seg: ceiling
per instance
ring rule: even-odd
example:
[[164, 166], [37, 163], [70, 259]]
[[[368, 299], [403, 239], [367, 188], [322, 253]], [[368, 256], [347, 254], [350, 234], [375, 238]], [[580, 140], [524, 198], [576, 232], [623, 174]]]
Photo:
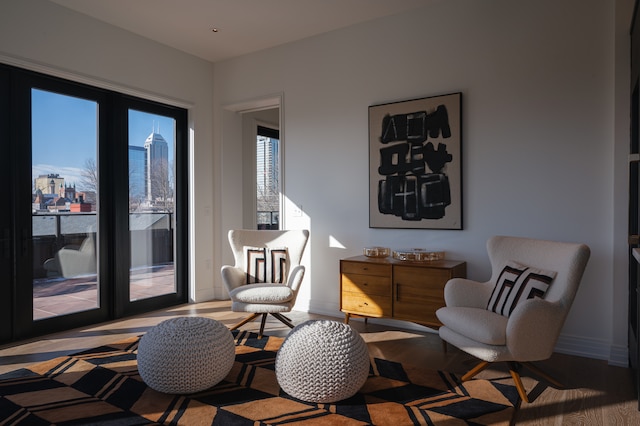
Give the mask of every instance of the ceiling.
[[371, 20], [404, 12], [424, 6], [433, 0], [49, 0], [54, 3], [212, 62], [216, 62]]

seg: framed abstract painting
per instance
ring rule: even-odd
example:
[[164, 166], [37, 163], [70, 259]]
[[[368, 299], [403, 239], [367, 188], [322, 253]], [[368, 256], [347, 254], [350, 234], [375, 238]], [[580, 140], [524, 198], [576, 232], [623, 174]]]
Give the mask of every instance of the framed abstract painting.
[[461, 92], [443, 95], [369, 106], [369, 204], [369, 227], [376, 228], [462, 229], [462, 165]]

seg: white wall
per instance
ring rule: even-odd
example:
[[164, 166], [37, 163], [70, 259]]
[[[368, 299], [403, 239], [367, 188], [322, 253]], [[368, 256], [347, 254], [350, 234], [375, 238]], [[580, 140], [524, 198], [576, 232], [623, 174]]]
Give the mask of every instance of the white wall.
[[198, 232], [191, 232], [190, 298], [197, 301], [213, 296], [212, 281], [219, 273], [213, 271], [213, 239], [218, 237], [212, 219], [213, 206], [212, 171], [211, 164], [213, 160], [212, 137], [213, 68], [212, 64], [69, 10], [45, 0], [5, 0], [0, 3], [0, 62], [20, 66], [189, 108], [190, 148], [192, 159], [192, 196], [191, 223], [198, 227]]
[[[303, 218], [293, 217], [290, 210], [284, 214], [288, 228], [308, 227], [312, 233], [307, 255], [308, 274], [296, 308], [339, 316], [339, 258], [360, 254], [365, 245], [385, 245], [393, 248], [422, 247], [446, 251], [448, 257], [468, 261], [468, 277], [486, 280], [490, 273], [484, 244], [490, 235], [503, 234], [587, 243], [593, 251], [581, 287], [558, 346], [558, 351], [606, 359], [615, 364], [626, 365], [626, 274], [625, 227], [613, 226], [626, 219], [626, 192], [617, 187], [625, 184], [626, 175], [613, 170], [626, 167], [624, 155], [628, 138], [622, 117], [628, 117], [626, 89], [615, 80], [623, 77], [625, 38], [617, 38], [615, 3], [604, 0], [484, 0], [449, 0], [429, 3], [424, 9], [344, 29], [216, 64], [214, 78], [216, 128], [215, 141], [222, 155], [215, 160], [222, 188], [232, 188], [244, 179], [236, 165], [243, 152], [237, 135], [237, 116], [225, 106], [278, 93], [283, 93], [283, 134], [285, 150], [285, 195], [304, 210]], [[368, 105], [446, 93], [463, 92], [463, 185], [464, 231], [369, 229], [368, 224]], [[240, 194], [225, 190], [219, 234], [238, 224], [231, 213], [243, 209]], [[629, 20], [627, 11], [617, 19], [627, 32]], [[225, 243], [218, 241], [224, 261], [231, 257]], [[625, 8], [630, 1], [619, 1]]]

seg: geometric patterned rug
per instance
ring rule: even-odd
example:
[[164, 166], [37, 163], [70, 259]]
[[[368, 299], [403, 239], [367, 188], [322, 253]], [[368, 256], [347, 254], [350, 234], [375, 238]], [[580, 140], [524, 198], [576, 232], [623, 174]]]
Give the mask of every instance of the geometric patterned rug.
[[263, 336], [260, 340], [255, 333], [235, 330], [236, 362], [226, 379], [206, 391], [188, 395], [170, 395], [157, 392], [146, 386], [139, 376], [136, 363], [136, 354], [139, 338], [132, 338], [69, 356], [65, 356], [0, 375], [0, 425], [147, 425], [156, 424], [179, 425], [346, 425], [510, 425], [519, 400], [515, 386], [489, 380], [472, 380], [462, 384], [456, 376], [450, 373], [409, 366], [372, 357], [369, 377], [361, 390], [352, 398], [332, 404], [318, 404], [303, 402], [289, 396], [279, 388], [275, 374], [275, 356], [284, 338]]

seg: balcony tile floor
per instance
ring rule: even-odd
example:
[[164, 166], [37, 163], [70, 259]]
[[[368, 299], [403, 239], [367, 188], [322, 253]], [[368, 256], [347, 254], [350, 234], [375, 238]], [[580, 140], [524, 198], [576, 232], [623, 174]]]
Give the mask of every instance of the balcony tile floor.
[[[98, 297], [96, 275], [89, 275], [82, 277], [68, 279], [62, 278], [49, 278], [34, 280], [33, 303], [33, 314], [34, 320], [38, 320], [85, 310], [93, 309], [98, 307]], [[163, 265], [146, 268], [131, 270], [130, 295], [130, 300], [138, 300], [175, 292], [174, 273], [173, 265]]]

